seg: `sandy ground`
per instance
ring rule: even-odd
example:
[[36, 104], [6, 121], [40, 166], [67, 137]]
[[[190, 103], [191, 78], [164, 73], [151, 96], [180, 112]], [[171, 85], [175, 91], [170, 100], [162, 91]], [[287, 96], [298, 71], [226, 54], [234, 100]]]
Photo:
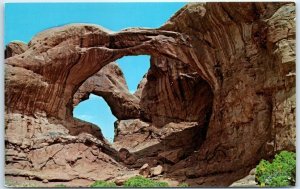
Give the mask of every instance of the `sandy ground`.
[[5, 186], [10, 187], [55, 187], [55, 186], [63, 184], [64, 185], [67, 187], [88, 187], [95, 181], [84, 180], [86, 179], [81, 179], [73, 180], [69, 182], [52, 182], [44, 183], [41, 181], [34, 180], [30, 180], [24, 177], [19, 177], [5, 176]]
[[[69, 182], [52, 182], [44, 183], [41, 181], [33, 180], [29, 180], [29, 179], [25, 177], [21, 177], [5, 176], [5, 186], [8, 187], [14, 188], [15, 187], [39, 187], [37, 188], [46, 187], [57, 187], [57, 185], [63, 185], [67, 187], [88, 187], [95, 181], [91, 181], [83, 179], [79, 179], [73, 180]], [[180, 183], [177, 181], [166, 178], [159, 177], [157, 178], [153, 178], [151, 179], [156, 180], [166, 182], [169, 184], [169, 187], [175, 187]]]

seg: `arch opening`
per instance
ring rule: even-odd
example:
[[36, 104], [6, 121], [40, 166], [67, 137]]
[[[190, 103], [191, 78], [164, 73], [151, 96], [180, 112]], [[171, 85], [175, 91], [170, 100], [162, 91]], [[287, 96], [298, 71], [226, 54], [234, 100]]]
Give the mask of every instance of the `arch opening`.
[[137, 56], [126, 56], [119, 59], [115, 62], [113, 62], [105, 66], [95, 74], [90, 77], [85, 81], [83, 83], [73, 97], [73, 117], [95, 124], [100, 128], [104, 137], [111, 143], [114, 141], [114, 123], [116, 120], [125, 119], [138, 118], [139, 112], [139, 102], [140, 98], [134, 94], [137, 90], [140, 83], [142, 81], [150, 66], [150, 56], [146, 55], [139, 55]]
[[73, 117], [92, 123], [96, 125], [100, 128], [103, 135], [110, 143], [113, 142], [114, 134], [114, 130], [113, 126], [114, 122], [118, 119], [112, 114], [110, 107], [104, 99], [103, 97], [95, 95], [96, 94], [90, 94], [87, 100], [84, 100], [74, 107], [73, 113]]
[[[124, 56], [114, 62], [108, 64], [96, 73], [83, 82], [74, 96], [73, 101], [77, 99], [77, 103], [87, 98], [90, 93], [104, 98], [108, 105], [107, 108], [111, 110], [110, 113], [114, 115], [114, 120], [107, 124], [99, 125], [105, 138], [110, 142], [115, 150], [120, 150], [125, 148], [138, 160], [132, 162], [132, 158], [121, 160], [130, 168], [141, 167], [143, 163], [157, 162], [170, 167], [170, 172], [175, 164], [191, 156], [199, 150], [206, 139], [206, 135], [209, 125], [212, 112], [214, 95], [213, 90], [207, 81], [203, 77], [194, 67], [179, 60], [162, 54], [157, 56], [152, 55], [148, 65], [152, 64], [149, 69], [145, 66], [144, 72], [137, 74], [137, 69], [139, 65], [144, 64], [138, 59], [149, 59], [149, 56]], [[107, 137], [105, 132], [108, 128], [115, 135]], [[135, 81], [130, 84], [127, 79], [136, 75]], [[170, 154], [179, 153], [177, 158], [171, 159]], [[138, 91], [134, 91], [136, 83], [139, 83]], [[89, 119], [85, 120], [94, 124]]]
[[148, 55], [138, 55], [136, 56], [125, 56], [117, 60], [116, 61], [121, 69], [123, 73], [130, 93], [133, 94], [135, 93], [137, 89], [139, 84], [149, 69], [150, 67], [150, 56]]

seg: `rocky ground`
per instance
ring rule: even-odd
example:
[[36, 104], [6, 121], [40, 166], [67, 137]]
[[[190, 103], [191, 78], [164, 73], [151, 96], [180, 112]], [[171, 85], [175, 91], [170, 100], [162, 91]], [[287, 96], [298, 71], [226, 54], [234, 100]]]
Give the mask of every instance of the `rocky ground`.
[[236, 181], [229, 186], [231, 187], [242, 187], [251, 188], [256, 187], [256, 188], [260, 187], [255, 180], [255, 168], [251, 170], [247, 176], [241, 179]]
[[[74, 24], [49, 29], [38, 34], [27, 44], [17, 41], [7, 44], [5, 55], [5, 173], [7, 181], [19, 184], [36, 184], [40, 186], [52, 186], [63, 182], [68, 186], [86, 186], [96, 180], [124, 180], [123, 176], [139, 174], [169, 181], [173, 186], [184, 181], [191, 186], [227, 186], [248, 175], [249, 171], [262, 159], [268, 159], [281, 150], [295, 151], [295, 116], [296, 112], [295, 85], [295, 3], [257, 2], [255, 3], [190, 3], [177, 12], [167, 23], [156, 29], [131, 28], [118, 32], [112, 32], [98, 25]], [[116, 118], [114, 144], [108, 143], [97, 126], [73, 117], [72, 112], [75, 105], [88, 98], [91, 93], [101, 96], [106, 100]], [[130, 94], [122, 72], [114, 61], [124, 56], [146, 54], [151, 55], [151, 67], [140, 83], [136, 94]]]

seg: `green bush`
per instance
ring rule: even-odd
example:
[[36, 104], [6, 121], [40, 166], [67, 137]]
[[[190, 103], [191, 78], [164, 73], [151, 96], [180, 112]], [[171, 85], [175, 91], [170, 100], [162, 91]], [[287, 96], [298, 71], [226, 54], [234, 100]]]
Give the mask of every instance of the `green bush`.
[[276, 155], [274, 159], [271, 163], [265, 160], [262, 160], [256, 168], [256, 180], [260, 186], [282, 187], [287, 186], [293, 186], [295, 185], [296, 165], [296, 153], [292, 152], [283, 151]]
[[126, 181], [125, 180], [124, 186], [127, 187], [168, 187], [168, 183], [164, 182], [155, 181], [150, 179], [145, 178], [141, 176], [136, 176], [131, 178]]
[[179, 187], [188, 187], [190, 186], [186, 183], [182, 183], [177, 186]]
[[89, 187], [116, 187], [116, 184], [112, 182], [100, 181], [96, 181]]
[[57, 184], [59, 185], [55, 185], [54, 187], [61, 188], [65, 188], [67, 186], [63, 184]]

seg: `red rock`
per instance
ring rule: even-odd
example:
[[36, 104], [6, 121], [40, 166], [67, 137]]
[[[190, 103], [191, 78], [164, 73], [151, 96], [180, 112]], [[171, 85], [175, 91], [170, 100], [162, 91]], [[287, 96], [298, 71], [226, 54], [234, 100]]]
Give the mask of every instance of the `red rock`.
[[163, 151], [163, 152], [158, 154], [158, 158], [162, 159], [163, 161], [167, 161], [172, 163], [176, 163], [180, 161], [180, 160], [183, 156], [184, 155], [183, 151], [185, 150], [181, 149], [176, 149], [178, 150]]
[[7, 46], [6, 44], [5, 53], [5, 58], [7, 58], [17, 55], [24, 53], [28, 48], [28, 45], [20, 41], [12, 41], [14, 42], [10, 42]]
[[103, 97], [111, 108], [113, 114], [119, 119], [126, 119], [139, 118], [140, 109], [139, 104], [139, 98], [131, 94], [128, 89], [125, 79], [122, 72], [116, 63], [113, 62], [103, 67], [99, 72], [98, 72], [84, 82], [77, 91], [74, 96], [73, 102], [73, 106], [77, 105], [80, 101], [88, 99], [89, 94], [94, 94]]

